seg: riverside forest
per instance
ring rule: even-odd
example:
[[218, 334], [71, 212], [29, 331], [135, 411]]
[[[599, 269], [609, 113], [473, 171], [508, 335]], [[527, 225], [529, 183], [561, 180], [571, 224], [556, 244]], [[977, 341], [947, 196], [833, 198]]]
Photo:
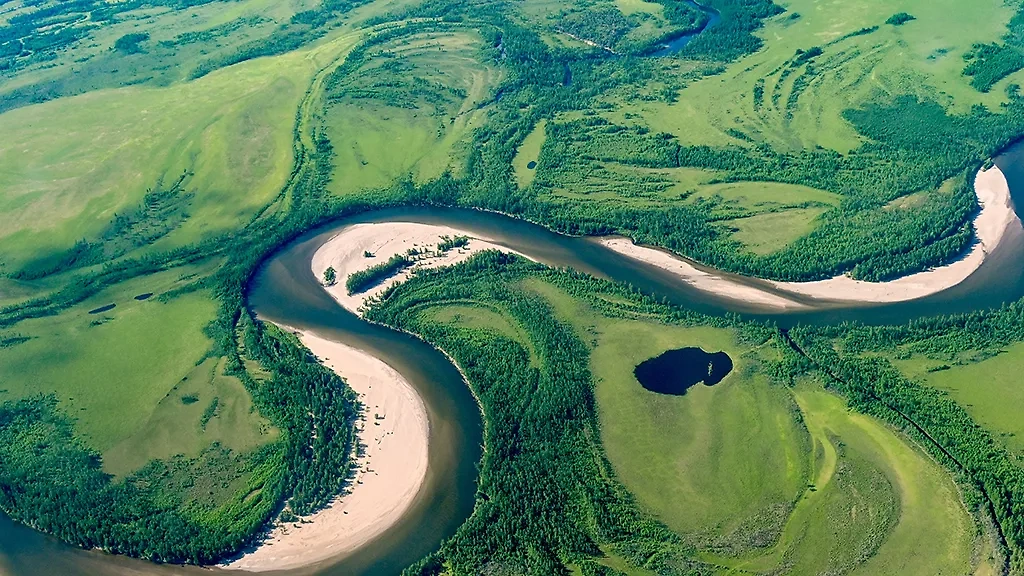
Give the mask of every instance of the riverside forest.
[[9, 0], [0, 8], [0, 574], [199, 574], [242, 570], [297, 574], [651, 576], [1024, 574], [1024, 230], [1014, 208], [1024, 195], [1024, 0], [123, 0]]

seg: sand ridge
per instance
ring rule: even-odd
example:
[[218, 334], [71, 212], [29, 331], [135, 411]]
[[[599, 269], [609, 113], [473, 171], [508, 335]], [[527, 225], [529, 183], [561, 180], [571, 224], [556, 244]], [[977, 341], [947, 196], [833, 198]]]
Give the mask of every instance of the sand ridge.
[[[322, 279], [325, 270], [329, 267], [335, 268], [337, 278], [336, 283], [325, 288], [337, 302], [352, 313], [359, 313], [361, 307], [369, 300], [378, 296], [388, 288], [409, 278], [416, 270], [453, 265], [466, 260], [478, 252], [492, 249], [522, 255], [487, 238], [475, 237], [469, 232], [446, 226], [406, 222], [359, 223], [346, 227], [320, 247], [312, 258], [311, 268], [316, 277]], [[349, 295], [345, 286], [346, 281], [351, 274], [386, 261], [394, 255], [406, 254], [411, 248], [422, 253], [411, 267], [364, 292]], [[437, 247], [444, 237], [453, 238], [463, 236], [470, 238], [468, 245], [440, 253]], [[363, 253], [371, 253], [373, 257], [366, 257]]]

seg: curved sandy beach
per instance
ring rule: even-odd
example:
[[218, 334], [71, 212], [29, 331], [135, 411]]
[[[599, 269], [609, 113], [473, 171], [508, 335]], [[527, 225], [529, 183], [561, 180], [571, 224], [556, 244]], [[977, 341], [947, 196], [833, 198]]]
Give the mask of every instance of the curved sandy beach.
[[[365, 544], [399, 521], [416, 497], [427, 472], [429, 428], [425, 406], [414, 389], [397, 371], [367, 353], [309, 332], [295, 332], [304, 344], [325, 364], [345, 379], [365, 406], [365, 414], [356, 432], [365, 452], [357, 461], [358, 475], [347, 493], [337, 498], [331, 506], [298, 522], [275, 526], [264, 543], [223, 568], [251, 571], [274, 571], [300, 568], [338, 557]], [[487, 249], [511, 250], [451, 227], [413, 223], [389, 222], [352, 225], [345, 228], [318, 249], [312, 258], [311, 269], [319, 279], [328, 267], [333, 267], [337, 275], [336, 284], [324, 287], [338, 303], [357, 315], [368, 299], [378, 296], [389, 287], [408, 278], [417, 270], [455, 264]], [[387, 260], [393, 255], [406, 253], [411, 248], [423, 253], [410, 268], [363, 293], [349, 296], [344, 284], [351, 274]], [[437, 247], [444, 237], [470, 236], [469, 245], [440, 252]]]
[[347, 493], [340, 496], [327, 508], [296, 523], [276, 525], [262, 545], [222, 568], [260, 572], [293, 569], [322, 562], [354, 550], [371, 540], [399, 521], [414, 500], [426, 476], [428, 460], [428, 420], [425, 406], [411, 385], [394, 369], [366, 352], [321, 337], [311, 332], [297, 332], [302, 342], [325, 364], [345, 379], [364, 405], [364, 415], [357, 425], [359, 441], [365, 453], [356, 460], [357, 474]]
[[[511, 253], [521, 254], [485, 238], [475, 237], [468, 232], [446, 226], [403, 222], [383, 222], [377, 223], [356, 224], [345, 228], [318, 249], [312, 259], [311, 268], [317, 278], [323, 278], [324, 271], [330, 266], [336, 270], [337, 282], [325, 288], [340, 305], [357, 314], [367, 300], [378, 296], [391, 286], [407, 279], [418, 269], [431, 268], [456, 264], [481, 251], [493, 249]], [[392, 256], [405, 253], [412, 248], [425, 254], [418, 256], [415, 265], [362, 293], [349, 295], [345, 287], [346, 281], [351, 274], [388, 260]], [[444, 236], [450, 237], [465, 236], [470, 238], [468, 245], [441, 253], [436, 249]], [[372, 258], [364, 257], [364, 251], [373, 254]]]
[[[1021, 222], [1012, 207], [1007, 179], [999, 168], [994, 166], [978, 173], [975, 180], [975, 189], [981, 209], [974, 222], [975, 231], [978, 241], [964, 257], [948, 265], [886, 282], [870, 282], [855, 280], [846, 275], [814, 282], [768, 282], [774, 289], [797, 296], [839, 302], [889, 303], [918, 299], [952, 287], [964, 281], [979, 268], [986, 258], [999, 244], [1007, 230], [1014, 226], [1021, 227]], [[631, 240], [620, 238], [610, 238], [599, 241], [606, 247], [627, 256], [672, 272], [682, 280], [701, 290], [721, 295], [731, 299], [778, 309], [792, 309], [802, 305], [781, 295], [739, 283], [729, 278], [701, 270], [684, 260], [659, 249], [635, 245]]]

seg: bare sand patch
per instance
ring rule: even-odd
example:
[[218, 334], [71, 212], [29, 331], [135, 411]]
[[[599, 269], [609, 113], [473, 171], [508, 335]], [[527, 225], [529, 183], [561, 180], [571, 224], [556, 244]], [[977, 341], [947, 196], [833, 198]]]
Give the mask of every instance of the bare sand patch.
[[[311, 268], [315, 275], [322, 279], [325, 270], [329, 267], [336, 269], [336, 283], [325, 288], [333, 298], [350, 311], [357, 313], [368, 300], [378, 296], [388, 288], [409, 278], [417, 270], [457, 264], [484, 250], [494, 249], [519, 254], [486, 238], [477, 237], [467, 232], [447, 226], [401, 222], [384, 222], [378, 223], [357, 224], [346, 227], [317, 250], [312, 259]], [[420, 252], [414, 265], [364, 292], [349, 295], [345, 285], [349, 275], [386, 261], [397, 254], [406, 254], [410, 249]], [[454, 248], [442, 253], [437, 248], [444, 237], [454, 238], [460, 236], [469, 237], [469, 243], [465, 247]]]
[[794, 309], [803, 307], [802, 304], [754, 286], [748, 286], [722, 275], [700, 269], [694, 264], [663, 249], [638, 245], [628, 238], [600, 238], [600, 243], [611, 250], [670, 272], [686, 283], [702, 291], [715, 294], [736, 301], [779, 309]]
[[382, 361], [356, 348], [326, 339], [311, 332], [297, 332], [302, 342], [325, 364], [345, 379], [364, 405], [364, 415], [357, 427], [358, 440], [364, 445], [364, 454], [355, 461], [357, 474], [346, 494], [337, 497], [330, 506], [296, 523], [285, 523], [274, 526], [266, 540], [253, 550], [222, 568], [259, 572], [293, 569], [329, 560], [359, 548], [399, 521], [414, 501], [423, 483], [427, 472], [429, 425], [425, 406], [413, 387], [396, 371]]

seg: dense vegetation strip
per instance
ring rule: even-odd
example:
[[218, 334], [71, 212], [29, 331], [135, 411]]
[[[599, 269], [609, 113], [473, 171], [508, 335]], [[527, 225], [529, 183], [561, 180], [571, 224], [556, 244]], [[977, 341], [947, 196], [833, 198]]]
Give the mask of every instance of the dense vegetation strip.
[[346, 279], [346, 288], [349, 295], [363, 292], [399, 273], [414, 263], [406, 254], [396, 254], [387, 261], [353, 273]]

